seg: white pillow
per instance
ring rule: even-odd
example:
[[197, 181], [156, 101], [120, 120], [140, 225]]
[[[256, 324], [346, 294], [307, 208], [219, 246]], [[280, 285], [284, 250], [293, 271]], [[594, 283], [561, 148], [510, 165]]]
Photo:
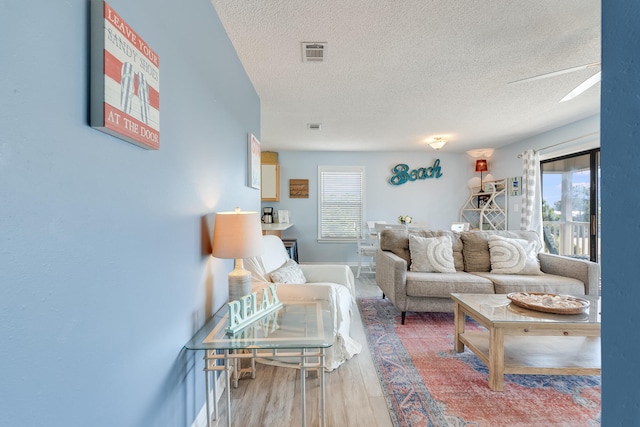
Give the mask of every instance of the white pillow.
[[306, 278], [302, 270], [298, 264], [293, 260], [289, 259], [285, 264], [280, 267], [269, 274], [269, 278], [273, 283], [294, 284], [303, 284], [307, 282]]
[[409, 247], [411, 255], [411, 262], [410, 271], [422, 272], [456, 273], [453, 257], [452, 242], [450, 236], [444, 236], [428, 238], [413, 235], [409, 235]]
[[488, 243], [490, 252], [491, 272], [498, 274], [509, 274], [538, 275], [542, 275], [537, 255], [537, 246], [536, 242], [513, 238], [507, 238], [490, 234], [488, 237]]

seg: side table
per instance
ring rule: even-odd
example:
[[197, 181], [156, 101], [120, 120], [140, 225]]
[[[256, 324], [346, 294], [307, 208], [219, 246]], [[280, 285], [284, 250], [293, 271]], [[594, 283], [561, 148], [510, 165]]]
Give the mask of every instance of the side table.
[[289, 254], [289, 257], [297, 263], [299, 262], [298, 255], [297, 238], [281, 238], [282, 241]]
[[[320, 424], [325, 427], [325, 349], [331, 346], [334, 341], [333, 323], [331, 319], [328, 303], [324, 301], [300, 301], [290, 302], [282, 301], [283, 305], [279, 310], [272, 312], [233, 335], [226, 334], [228, 315], [226, 305], [200, 329], [184, 347], [188, 350], [205, 350], [206, 400], [207, 426], [211, 427], [210, 383], [213, 376], [214, 397], [217, 395], [215, 372], [219, 371], [224, 372], [226, 385], [227, 426], [231, 427], [231, 411], [230, 386], [232, 373], [236, 387], [238, 374], [237, 363], [240, 359], [252, 359], [252, 376], [255, 376], [254, 363], [255, 359], [270, 359], [284, 357], [300, 359], [298, 363], [286, 364], [300, 369], [302, 426], [306, 426], [306, 369], [317, 369], [320, 383]], [[219, 420], [218, 401], [214, 398], [213, 419]], [[222, 361], [222, 366], [217, 361]]]

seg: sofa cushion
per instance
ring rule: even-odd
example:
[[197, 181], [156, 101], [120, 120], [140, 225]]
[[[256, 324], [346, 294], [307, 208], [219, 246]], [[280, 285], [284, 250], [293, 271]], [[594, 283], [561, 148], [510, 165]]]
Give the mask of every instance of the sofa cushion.
[[429, 238], [443, 236], [450, 236], [452, 243], [453, 258], [456, 271], [460, 271], [464, 270], [463, 252], [463, 243], [460, 238], [460, 234], [446, 230], [430, 231], [432, 230], [414, 230], [392, 229], [384, 229], [380, 235], [380, 249], [389, 251], [402, 258], [407, 262], [408, 269], [410, 268], [411, 258], [409, 247], [409, 234], [415, 235], [421, 237]]
[[542, 274], [537, 256], [536, 243], [522, 239], [507, 238], [496, 235], [488, 235], [488, 241], [490, 254], [491, 272], [498, 274], [520, 274], [529, 275]]
[[460, 237], [463, 243], [463, 248], [462, 253], [464, 261], [464, 271], [469, 272], [487, 272], [491, 271], [491, 265], [488, 241], [488, 236], [493, 235], [497, 235], [502, 237], [522, 239], [533, 242], [537, 242], [535, 251], [538, 252], [543, 248], [537, 233], [533, 231], [484, 231], [474, 230], [460, 233]]
[[409, 234], [409, 244], [411, 259], [410, 271], [423, 272], [453, 273], [456, 271], [453, 259], [452, 242], [450, 236], [443, 236], [428, 238], [417, 236], [413, 234]]
[[490, 280], [494, 283], [495, 294], [507, 294], [513, 292], [536, 292], [575, 295], [585, 295], [585, 285], [579, 280], [566, 277], [543, 273], [542, 275], [508, 275], [483, 272], [475, 272], [470, 274]]
[[406, 292], [409, 297], [431, 297], [450, 298], [450, 293], [494, 293], [494, 287], [492, 282], [485, 278], [475, 275], [463, 272], [457, 272], [448, 274], [417, 272], [407, 272], [406, 277]]
[[298, 264], [293, 260], [289, 259], [284, 265], [277, 269], [271, 272], [269, 275], [270, 280], [275, 283], [294, 284], [303, 284], [307, 282], [306, 278], [302, 270]]

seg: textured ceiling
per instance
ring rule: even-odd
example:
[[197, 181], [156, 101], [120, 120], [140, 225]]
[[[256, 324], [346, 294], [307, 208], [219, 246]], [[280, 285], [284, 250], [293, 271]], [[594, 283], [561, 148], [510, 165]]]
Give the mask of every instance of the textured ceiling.
[[[211, 0], [261, 100], [261, 144], [267, 150], [400, 151], [428, 149], [426, 141], [436, 136], [446, 136], [449, 140], [443, 151], [458, 152], [487, 147], [496, 148], [598, 113], [600, 109], [600, 83], [570, 102], [558, 103], [561, 98], [599, 69], [589, 69], [518, 84], [508, 83], [527, 77], [600, 61], [600, 0], [497, 0], [475, 1], [427, 0], [233, 0]], [[325, 63], [306, 63], [302, 61], [301, 42], [327, 42]], [[321, 131], [308, 131], [307, 123], [322, 123]]]

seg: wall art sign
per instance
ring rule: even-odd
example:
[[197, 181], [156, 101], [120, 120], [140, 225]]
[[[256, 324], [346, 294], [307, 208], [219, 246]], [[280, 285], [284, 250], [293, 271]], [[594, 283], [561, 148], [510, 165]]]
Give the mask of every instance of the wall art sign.
[[160, 120], [159, 57], [139, 35], [103, 0], [91, 0], [91, 67], [90, 126], [146, 149], [160, 149]]
[[289, 179], [290, 193], [290, 198], [309, 198], [309, 179]]
[[249, 133], [248, 136], [248, 186], [257, 189], [261, 189], [261, 145], [258, 139], [253, 134]]
[[422, 167], [410, 170], [409, 166], [406, 164], [399, 164], [393, 167], [392, 170], [393, 175], [389, 178], [389, 182], [393, 185], [401, 185], [409, 181], [423, 180], [428, 179], [438, 179], [443, 175], [441, 170], [440, 159], [436, 159], [431, 167]]

